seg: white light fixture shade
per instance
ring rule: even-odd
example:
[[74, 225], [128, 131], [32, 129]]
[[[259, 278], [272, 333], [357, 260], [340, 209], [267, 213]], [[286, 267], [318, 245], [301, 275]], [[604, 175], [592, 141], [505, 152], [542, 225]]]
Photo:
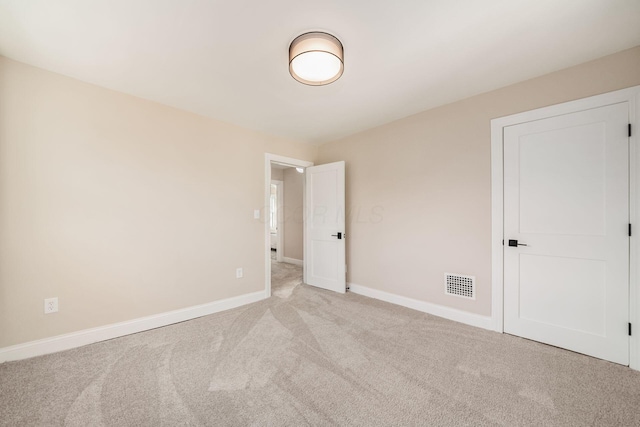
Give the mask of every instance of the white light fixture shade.
[[324, 85], [334, 82], [342, 75], [344, 67], [343, 62], [343, 47], [340, 41], [335, 37], [327, 33], [319, 32], [310, 32], [301, 35], [294, 39], [289, 48], [289, 67], [290, 73], [294, 79], [304, 84], [317, 86]]

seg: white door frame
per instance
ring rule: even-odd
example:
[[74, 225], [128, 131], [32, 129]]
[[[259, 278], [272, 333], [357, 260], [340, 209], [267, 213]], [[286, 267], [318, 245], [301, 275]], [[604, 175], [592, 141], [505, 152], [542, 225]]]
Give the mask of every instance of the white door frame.
[[[283, 211], [283, 187], [284, 181], [280, 180], [273, 180], [272, 178], [271, 183], [272, 185], [276, 185], [277, 209], [277, 216], [276, 220], [277, 224], [277, 231], [276, 236], [277, 240], [276, 253], [276, 259], [279, 263], [283, 261], [284, 243], [283, 232], [284, 234], [284, 228], [283, 224], [284, 220]], [[270, 210], [270, 202], [269, 204], [269, 212]]]
[[[264, 201], [265, 211], [269, 213], [271, 185], [271, 164], [273, 162], [293, 167], [301, 167], [305, 168], [314, 165], [313, 162], [306, 161], [287, 157], [268, 153], [265, 153], [265, 197]], [[270, 235], [270, 225], [267, 219], [267, 214], [265, 213], [265, 233], [264, 237], [265, 249], [265, 295], [267, 298], [271, 296], [271, 258]], [[303, 249], [306, 242], [306, 233], [303, 233]], [[307, 211], [304, 205], [304, 192], [303, 195], [303, 213]], [[303, 214], [303, 222], [306, 221], [306, 215]], [[303, 275], [307, 272], [303, 270]], [[304, 251], [303, 253], [303, 261], [304, 259]], [[304, 231], [304, 223], [303, 228]]]
[[492, 318], [495, 332], [504, 332], [503, 324], [504, 304], [503, 297], [504, 287], [503, 232], [504, 228], [503, 135], [504, 127], [588, 109], [625, 102], [629, 105], [629, 119], [633, 131], [630, 139], [629, 164], [629, 197], [630, 221], [634, 230], [630, 243], [630, 271], [629, 320], [633, 325], [633, 334], [630, 338], [630, 367], [640, 371], [640, 290], [638, 270], [640, 251], [640, 194], [640, 151], [636, 146], [640, 141], [639, 135], [640, 127], [640, 86], [633, 87], [569, 102], [491, 120], [491, 171], [492, 193]]

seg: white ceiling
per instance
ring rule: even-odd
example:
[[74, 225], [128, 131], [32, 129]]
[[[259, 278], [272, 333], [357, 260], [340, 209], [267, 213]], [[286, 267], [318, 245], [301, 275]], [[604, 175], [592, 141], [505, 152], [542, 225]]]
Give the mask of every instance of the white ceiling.
[[[640, 0], [170, 0], [0, 0], [0, 55], [103, 86], [263, 132], [311, 143], [322, 143], [431, 108], [629, 48], [640, 44]], [[345, 73], [336, 83], [322, 87], [308, 87], [297, 82], [288, 74], [288, 44], [298, 35], [309, 30], [323, 30], [338, 36], [345, 48]]]

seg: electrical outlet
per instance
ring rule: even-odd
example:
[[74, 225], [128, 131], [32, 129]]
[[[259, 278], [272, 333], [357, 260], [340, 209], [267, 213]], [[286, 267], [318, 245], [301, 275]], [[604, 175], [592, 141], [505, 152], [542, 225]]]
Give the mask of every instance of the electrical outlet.
[[260, 219], [261, 213], [259, 209], [255, 209], [257, 210], [254, 210], [254, 219]]
[[243, 269], [241, 268], [237, 268], [236, 271], [236, 278], [238, 278], [238, 279], [243, 277]]
[[58, 299], [59, 298], [55, 297], [53, 298], [49, 298], [44, 300], [44, 313], [47, 314], [58, 312]]

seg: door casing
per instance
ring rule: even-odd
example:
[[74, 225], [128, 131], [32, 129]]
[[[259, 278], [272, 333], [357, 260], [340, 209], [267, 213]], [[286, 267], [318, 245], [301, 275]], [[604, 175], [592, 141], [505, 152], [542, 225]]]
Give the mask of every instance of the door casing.
[[640, 151], [637, 146], [640, 141], [638, 137], [640, 125], [640, 85], [629, 88], [590, 97], [491, 120], [491, 167], [492, 201], [492, 320], [496, 332], [504, 333], [503, 321], [504, 307], [503, 293], [504, 289], [504, 261], [503, 257], [504, 223], [504, 207], [503, 142], [503, 131], [504, 127], [589, 109], [628, 101], [629, 109], [629, 122], [633, 128], [630, 139], [629, 190], [629, 216], [634, 232], [630, 240], [629, 303], [630, 322], [634, 325], [633, 335], [629, 337], [630, 365], [631, 369], [640, 370], [640, 293], [638, 270], [640, 251], [640, 178]]

